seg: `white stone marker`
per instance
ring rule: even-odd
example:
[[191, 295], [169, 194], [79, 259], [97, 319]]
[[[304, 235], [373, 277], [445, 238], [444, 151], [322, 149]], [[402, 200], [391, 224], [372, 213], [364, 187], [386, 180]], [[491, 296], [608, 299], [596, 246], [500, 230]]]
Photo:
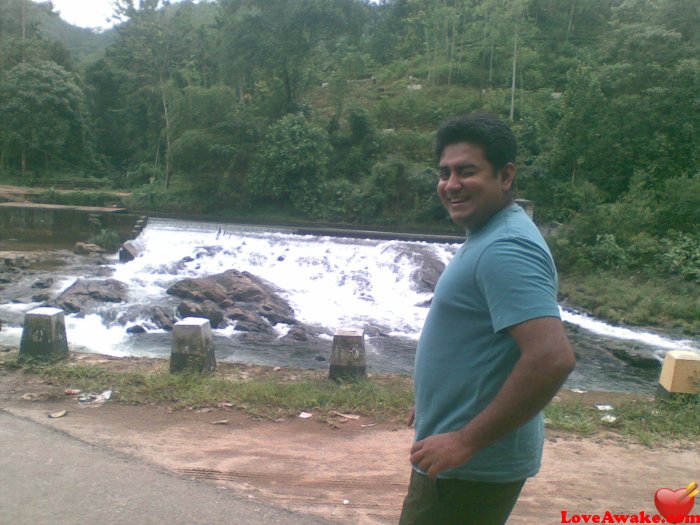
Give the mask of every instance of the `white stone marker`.
[[349, 380], [366, 377], [366, 366], [364, 336], [364, 330], [337, 330], [333, 339], [333, 347], [331, 357], [329, 375], [329, 379], [334, 380]]
[[188, 317], [176, 323], [173, 328], [172, 345], [170, 364], [170, 372], [176, 372], [187, 370], [205, 372], [213, 371], [216, 367], [216, 360], [212, 342], [212, 333], [209, 320], [204, 318]]
[[47, 307], [40, 307], [26, 312], [21, 338], [19, 355], [20, 359], [42, 359], [46, 360], [61, 359], [66, 359], [69, 354], [66, 334], [64, 313], [62, 309]]
[[657, 396], [662, 397], [669, 397], [675, 394], [692, 394], [700, 392], [700, 354], [688, 351], [674, 350], [666, 353], [663, 364], [659, 380], [659, 386], [657, 390]]

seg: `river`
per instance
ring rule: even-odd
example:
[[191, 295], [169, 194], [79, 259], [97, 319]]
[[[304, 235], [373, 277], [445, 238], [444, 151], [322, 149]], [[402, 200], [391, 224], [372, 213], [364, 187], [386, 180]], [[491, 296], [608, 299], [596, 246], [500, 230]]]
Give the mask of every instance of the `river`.
[[[290, 343], [281, 339], [290, 326], [276, 325], [277, 339], [263, 342], [248, 338], [232, 326], [214, 331], [217, 360], [305, 368], [327, 367], [335, 329], [361, 328], [365, 330], [368, 371], [411, 374], [415, 347], [432, 293], [415, 285], [415, 275], [427, 258], [445, 264], [459, 247], [457, 243], [374, 239], [295, 234], [291, 230], [162, 219], [152, 219], [134, 242], [142, 254], [129, 263], [120, 263], [116, 255], [104, 257], [97, 265], [92, 259], [72, 254], [65, 246], [19, 245], [4, 242], [0, 249], [43, 250], [41, 264], [31, 266], [3, 286], [0, 302], [0, 344], [19, 345], [23, 313], [42, 304], [38, 292], [53, 298], [80, 277], [115, 278], [129, 285], [128, 303], [107, 304], [82, 317], [71, 314], [66, 317], [69, 344], [73, 350], [120, 356], [134, 355], [167, 358], [170, 352], [170, 334], [151, 325], [143, 312], [156, 305], [174, 308], [179, 301], [164, 291], [175, 282], [186, 277], [200, 277], [234, 269], [249, 272], [273, 284], [294, 309], [298, 320], [317, 329], [321, 336], [304, 343]], [[699, 341], [675, 339], [661, 334], [610, 325], [570, 309], [562, 308], [562, 316], [575, 348], [579, 363], [565, 385], [570, 388], [621, 391], [652, 392], [655, 388], [664, 352], [675, 348], [700, 352]], [[642, 356], [647, 367], [638, 367], [619, 357], [620, 352]], [[128, 334], [126, 328], [138, 324], [147, 328], [145, 334]]]

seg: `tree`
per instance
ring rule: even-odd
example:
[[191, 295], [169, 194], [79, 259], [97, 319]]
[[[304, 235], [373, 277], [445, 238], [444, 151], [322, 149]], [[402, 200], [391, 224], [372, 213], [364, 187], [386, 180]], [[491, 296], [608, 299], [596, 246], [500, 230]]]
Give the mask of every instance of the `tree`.
[[327, 173], [329, 153], [328, 139], [323, 131], [314, 127], [300, 114], [289, 114], [270, 126], [265, 138], [260, 146], [248, 178], [248, 186], [251, 193], [261, 202], [275, 203], [312, 216], [317, 207]]
[[83, 164], [89, 153], [87, 133], [87, 115], [84, 94], [72, 75], [55, 63], [43, 61], [32, 63], [20, 64], [7, 72], [0, 84], [0, 123], [3, 157], [20, 165], [22, 174], [28, 169], [47, 170], [50, 161], [53, 166], [69, 165], [74, 167]]
[[150, 143], [155, 145], [155, 159], [165, 158], [165, 184], [169, 188], [171, 171], [169, 150], [173, 139], [170, 106], [175, 88], [171, 82], [176, 71], [185, 67], [188, 56], [188, 47], [193, 29], [188, 11], [170, 11], [166, 9], [169, 5], [168, 1], [156, 0], [140, 0], [138, 7], [133, 0], [117, 0], [115, 10], [115, 17], [125, 22], [118, 29], [118, 39], [116, 44], [109, 49], [108, 57], [117, 67], [128, 74], [127, 87], [130, 97], [136, 97], [134, 106], [150, 104], [141, 114], [148, 118], [140, 123], [146, 126], [146, 130], [141, 130], [155, 135]]
[[315, 50], [324, 42], [338, 37], [345, 28], [347, 13], [352, 9], [352, 0], [269, 0], [262, 2], [251, 0], [221, 0], [221, 26], [225, 61], [229, 66], [229, 81], [238, 88], [244, 101], [246, 92], [258, 97], [264, 89], [281, 90], [282, 99], [276, 112], [281, 113], [298, 111], [299, 94], [305, 88], [309, 74], [309, 66]]

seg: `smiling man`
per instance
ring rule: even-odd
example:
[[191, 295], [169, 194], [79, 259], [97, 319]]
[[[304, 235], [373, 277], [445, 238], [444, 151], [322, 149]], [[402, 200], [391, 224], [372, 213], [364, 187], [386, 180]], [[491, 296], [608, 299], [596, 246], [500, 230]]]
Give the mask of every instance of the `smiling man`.
[[557, 275], [550, 251], [534, 223], [514, 201], [516, 138], [508, 126], [489, 113], [474, 113], [445, 122], [437, 132], [436, 151], [439, 168], [438, 193], [452, 220], [467, 231], [467, 239], [441, 276], [417, 347], [415, 366], [415, 407], [408, 424], [415, 423], [416, 437], [410, 454], [413, 470], [400, 521], [401, 525], [444, 524], [496, 525], [505, 523], [527, 478], [539, 471], [544, 438], [542, 411], [574, 367], [575, 359], [561, 321], [557, 301]]

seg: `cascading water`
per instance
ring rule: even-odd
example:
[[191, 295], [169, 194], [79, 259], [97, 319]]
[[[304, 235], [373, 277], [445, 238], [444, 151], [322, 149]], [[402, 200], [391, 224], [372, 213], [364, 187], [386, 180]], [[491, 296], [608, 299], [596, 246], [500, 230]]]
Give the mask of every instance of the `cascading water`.
[[[60, 270], [51, 293], [55, 296], [78, 278], [109, 274], [129, 286], [129, 303], [106, 304], [84, 317], [68, 315], [66, 320], [69, 342], [77, 350], [116, 355], [139, 355], [167, 357], [170, 351], [170, 335], [152, 325], [145, 312], [154, 305], [174, 308], [180, 301], [166, 294], [167, 287], [186, 277], [202, 277], [233, 269], [250, 272], [274, 285], [294, 309], [297, 320], [318, 329], [322, 337], [306, 343], [263, 343], [248, 340], [231, 326], [214, 331], [218, 360], [286, 366], [311, 367], [328, 366], [319, 362], [330, 354], [332, 333], [339, 328], [362, 328], [366, 330], [368, 367], [373, 371], [411, 373], [416, 342], [427, 312], [431, 293], [417, 285], [415, 277], [427, 258], [438, 264], [448, 262], [458, 248], [456, 244], [377, 240], [297, 235], [288, 230], [152, 219], [135, 242], [142, 253], [129, 263], [119, 263], [116, 256], [109, 259], [107, 268], [89, 267], [73, 258]], [[674, 340], [650, 333], [614, 327], [572, 311], [562, 310], [562, 316], [569, 326], [580, 327], [574, 338], [579, 362], [566, 386], [606, 390], [652, 390], [659, 370], [641, 371], [614, 357], [608, 349], [610, 345], [629, 345], [659, 359], [670, 349], [700, 350], [697, 342]], [[0, 300], [0, 316], [10, 323], [0, 333], [0, 343], [18, 345], [22, 313], [41, 303], [12, 303]], [[137, 323], [149, 329], [146, 334], [128, 334], [125, 329]], [[288, 326], [279, 325], [275, 328], [280, 337], [286, 333]]]

